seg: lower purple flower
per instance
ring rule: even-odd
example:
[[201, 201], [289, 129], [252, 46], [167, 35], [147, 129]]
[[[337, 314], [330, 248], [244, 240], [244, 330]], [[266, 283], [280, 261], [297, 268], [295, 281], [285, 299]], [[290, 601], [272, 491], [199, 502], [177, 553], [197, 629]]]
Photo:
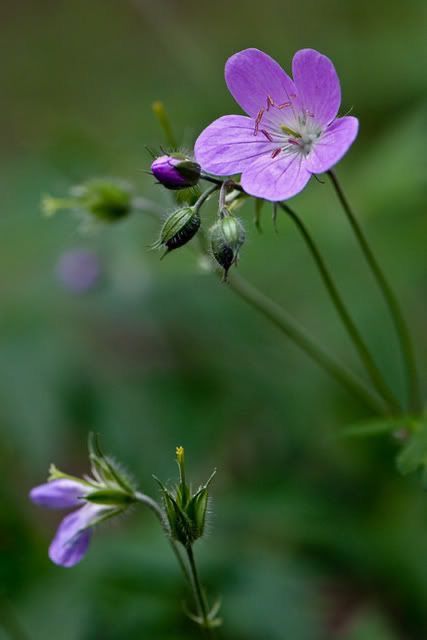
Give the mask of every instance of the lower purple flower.
[[49, 557], [55, 564], [65, 567], [72, 567], [81, 561], [88, 549], [94, 526], [107, 519], [121, 513], [137, 500], [136, 489], [132, 482], [118, 465], [102, 454], [96, 434], [89, 434], [89, 452], [92, 476], [86, 475], [82, 479], [63, 473], [51, 464], [48, 482], [33, 488], [28, 496], [35, 504], [54, 509], [76, 509], [62, 520], [49, 548]]
[[203, 131], [196, 142], [195, 155], [203, 170], [218, 176], [225, 176], [241, 173], [241, 185], [249, 195], [273, 201], [280, 201], [294, 196], [304, 188], [312, 175], [327, 171], [341, 159], [356, 138], [358, 130], [358, 120], [351, 116], [337, 118], [341, 97], [340, 83], [332, 62], [325, 56], [312, 49], [302, 49], [295, 54], [292, 65], [293, 75], [292, 80], [274, 59], [256, 49], [247, 49], [232, 56], [227, 62], [225, 72], [226, 81], [231, 94], [249, 116], [231, 115], [220, 117]]
[[87, 552], [92, 533], [93, 526], [110, 515], [117, 514], [117, 508], [113, 505], [103, 505], [90, 503], [84, 499], [95, 492], [97, 488], [87, 482], [67, 477], [62, 477], [33, 488], [30, 493], [30, 498], [35, 504], [54, 509], [67, 509], [75, 507], [80, 507], [65, 517], [60, 524], [49, 548], [49, 557], [55, 564], [65, 567], [71, 567], [80, 562]]
[[53, 539], [49, 549], [49, 558], [56, 564], [65, 567], [71, 567], [80, 562], [87, 552], [92, 533], [93, 524], [97, 522], [104, 511], [109, 509], [103, 506], [87, 504], [64, 518], [60, 524], [55, 536]]

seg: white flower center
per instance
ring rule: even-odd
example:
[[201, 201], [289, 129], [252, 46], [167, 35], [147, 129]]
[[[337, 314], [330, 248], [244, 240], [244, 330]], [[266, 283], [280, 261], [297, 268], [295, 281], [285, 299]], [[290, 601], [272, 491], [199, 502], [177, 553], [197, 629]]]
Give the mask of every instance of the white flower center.
[[310, 119], [298, 119], [295, 128], [291, 128], [287, 125], [280, 125], [281, 132], [280, 137], [284, 140], [280, 150], [285, 152], [298, 153], [306, 157], [311, 151], [313, 147], [322, 134], [322, 129]]

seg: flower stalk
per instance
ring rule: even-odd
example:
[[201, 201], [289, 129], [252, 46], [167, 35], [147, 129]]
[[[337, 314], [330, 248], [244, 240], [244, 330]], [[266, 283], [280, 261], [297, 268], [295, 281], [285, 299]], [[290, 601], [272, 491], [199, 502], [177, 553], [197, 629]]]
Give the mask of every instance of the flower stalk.
[[375, 362], [339, 293], [331, 275], [319, 250], [311, 235], [301, 219], [287, 204], [279, 203], [279, 205], [288, 215], [295, 224], [298, 230], [301, 234], [308, 249], [318, 269], [327, 291], [336, 310], [375, 388], [387, 403], [389, 408], [392, 413], [399, 413], [401, 410], [397, 399], [389, 388]]
[[366, 260], [387, 304], [399, 341], [402, 358], [406, 371], [407, 390], [410, 409], [416, 413], [421, 413], [422, 407], [416, 361], [410, 333], [399, 303], [383, 271], [378, 262], [354, 213], [334, 171], [330, 169], [327, 173]]

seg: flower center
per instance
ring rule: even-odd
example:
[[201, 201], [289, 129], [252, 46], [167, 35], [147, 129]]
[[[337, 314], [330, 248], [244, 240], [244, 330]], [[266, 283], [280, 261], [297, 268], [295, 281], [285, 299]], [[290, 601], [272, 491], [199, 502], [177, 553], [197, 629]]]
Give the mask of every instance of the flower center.
[[319, 127], [305, 120], [298, 123], [299, 126], [293, 129], [286, 125], [283, 124], [279, 126], [281, 131], [285, 136], [285, 144], [280, 148], [284, 151], [291, 151], [299, 153], [305, 157], [309, 154], [317, 140], [320, 138], [322, 132]]

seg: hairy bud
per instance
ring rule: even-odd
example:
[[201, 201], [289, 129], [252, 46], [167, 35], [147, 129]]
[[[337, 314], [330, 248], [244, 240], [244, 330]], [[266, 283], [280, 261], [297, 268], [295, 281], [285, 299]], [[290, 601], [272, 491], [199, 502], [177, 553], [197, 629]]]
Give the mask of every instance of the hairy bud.
[[161, 231], [159, 240], [152, 247], [157, 248], [164, 246], [167, 250], [167, 253], [184, 245], [191, 240], [200, 228], [201, 220], [197, 209], [193, 207], [188, 206], [177, 210], [168, 217], [163, 226]]
[[229, 269], [237, 260], [239, 255], [239, 251], [245, 240], [245, 231], [243, 226], [237, 218], [230, 214], [227, 210], [222, 210], [220, 219], [210, 228], [210, 238], [212, 253], [218, 263], [224, 270], [224, 280], [226, 279]]
[[176, 455], [179, 471], [179, 482], [174, 491], [169, 490], [157, 479], [159, 483], [163, 497], [166, 514], [171, 536], [180, 542], [186, 547], [190, 546], [199, 538], [203, 535], [205, 529], [205, 525], [208, 502], [208, 487], [215, 474], [215, 471], [204, 485], [203, 485], [193, 494], [190, 487], [186, 481], [185, 475], [184, 452], [183, 447], [177, 447]]
[[152, 163], [151, 170], [153, 174], [159, 182], [168, 189], [177, 190], [195, 186], [199, 182], [201, 169], [200, 165], [189, 158], [183, 155], [176, 153], [159, 157]]

